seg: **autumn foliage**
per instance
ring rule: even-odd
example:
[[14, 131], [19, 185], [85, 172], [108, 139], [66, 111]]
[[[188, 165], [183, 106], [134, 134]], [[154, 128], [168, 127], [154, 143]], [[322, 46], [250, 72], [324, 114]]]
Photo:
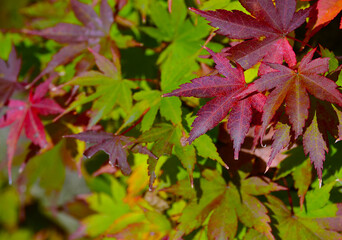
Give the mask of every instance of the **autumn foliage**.
[[21, 1], [17, 4], [4, 0], [4, 17], [14, 8], [18, 16], [0, 25], [0, 136], [4, 144], [1, 149], [8, 154], [1, 158], [0, 189], [0, 238], [9, 239], [297, 239], [342, 239], [341, 164], [342, 115], [341, 30], [341, 1], [261, 0], [209, 0], [205, 1], [159, 0], [103, 0]]

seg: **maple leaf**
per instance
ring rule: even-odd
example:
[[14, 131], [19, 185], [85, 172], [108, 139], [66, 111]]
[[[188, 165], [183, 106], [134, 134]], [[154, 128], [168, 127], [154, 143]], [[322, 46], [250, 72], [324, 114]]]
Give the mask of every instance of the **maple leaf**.
[[25, 129], [26, 136], [36, 145], [38, 145], [42, 148], [46, 148], [47, 143], [43, 124], [37, 115], [47, 115], [60, 113], [64, 111], [55, 101], [49, 98], [44, 98], [44, 96], [47, 92], [49, 88], [50, 80], [47, 80], [36, 88], [34, 93], [31, 91], [27, 102], [16, 100], [9, 100], [8, 109], [5, 115], [0, 120], [0, 128], [12, 125], [8, 136], [7, 143], [8, 148], [7, 152], [8, 160], [9, 181], [11, 182], [11, 172], [12, 162], [15, 152], [17, 143], [21, 132]]
[[14, 91], [18, 90], [23, 89], [23, 85], [17, 81], [21, 65], [21, 61], [17, 56], [17, 54], [14, 46], [13, 46], [7, 62], [7, 63], [2, 59], [0, 59], [0, 107], [9, 100], [9, 99], [12, 95]]
[[[139, 28], [144, 32], [153, 38], [161, 44], [168, 42], [167, 46], [159, 56], [156, 64], [161, 64], [161, 90], [163, 93], [168, 92], [174, 89], [179, 85], [192, 77], [192, 73], [196, 70], [197, 62], [196, 60], [200, 54], [201, 48], [200, 46], [204, 44], [203, 38], [209, 35], [210, 28], [204, 19], [197, 19], [196, 21], [187, 18], [187, 9], [185, 1], [181, 0], [173, 0], [172, 11], [168, 13], [166, 6], [158, 2], [153, 2], [149, 10], [151, 19], [157, 28], [145, 26]], [[166, 102], [165, 100], [161, 100], [162, 105], [170, 105], [171, 102], [177, 102], [177, 106], [180, 104], [179, 100], [170, 99]], [[161, 113], [163, 110], [163, 106], [161, 106]]]
[[[341, 239], [342, 237], [337, 231], [333, 231], [333, 229], [329, 229], [330, 223], [326, 222], [334, 219], [330, 218], [328, 221], [328, 218], [320, 218], [304, 217], [297, 214], [293, 214], [279, 199], [268, 194], [267, 199], [268, 203], [265, 204], [271, 209], [273, 213], [273, 217], [277, 220], [276, 226], [279, 232], [279, 237], [282, 239], [289, 239], [287, 238], [296, 239], [332, 239]], [[332, 225], [338, 225], [338, 221], [341, 219], [336, 219]], [[322, 201], [316, 195], [315, 197], [316, 201]]]
[[315, 49], [304, 56], [298, 67], [291, 68], [281, 65], [272, 63], [268, 63], [270, 66], [279, 71], [266, 74], [257, 79], [254, 83], [250, 84], [248, 88], [242, 95], [245, 95], [257, 91], [262, 92], [268, 90], [272, 90], [265, 104], [263, 118], [263, 133], [270, 122], [276, 111], [280, 107], [284, 100], [286, 104], [286, 112], [289, 117], [292, 128], [295, 133], [295, 138], [302, 134], [303, 128], [308, 115], [309, 104], [310, 102], [308, 92], [321, 100], [342, 105], [342, 95], [337, 89], [338, 86], [331, 80], [318, 74], [327, 72], [329, 68], [329, 58], [319, 58], [312, 60]]
[[151, 129], [159, 110], [161, 116], [175, 124], [179, 124], [181, 121], [181, 117], [182, 113], [181, 108], [181, 101], [178, 97], [170, 98], [162, 98], [162, 94], [161, 91], [155, 90], [146, 90], [144, 91], [140, 91], [134, 94], [133, 99], [138, 101], [133, 108], [130, 114], [125, 119], [133, 119], [135, 115], [136, 117], [140, 115], [143, 111], [147, 111], [142, 120], [141, 125], [141, 131], [144, 132]]
[[96, 64], [100, 71], [91, 71], [85, 72], [68, 82], [69, 85], [90, 86], [96, 86], [96, 91], [88, 96], [84, 96], [84, 92], [80, 94], [79, 99], [75, 100], [66, 110], [63, 115], [73, 110], [78, 106], [82, 105], [89, 102], [93, 102], [92, 109], [92, 116], [89, 125], [92, 126], [96, 124], [102, 117], [110, 113], [115, 105], [119, 105], [123, 110], [127, 112], [131, 109], [133, 100], [132, 97], [131, 89], [136, 87], [134, 82], [122, 78], [120, 62], [115, 60], [115, 56], [113, 56], [114, 62], [110, 61], [105, 57], [97, 53], [93, 50], [89, 48], [89, 50], [95, 57]]
[[77, 134], [70, 135], [66, 135], [63, 137], [75, 138], [88, 143], [93, 143], [96, 144], [86, 149], [83, 155], [88, 158], [92, 157], [95, 153], [99, 151], [103, 151], [109, 155], [109, 163], [113, 166], [118, 166], [121, 170], [124, 175], [128, 175], [131, 173], [131, 169], [127, 161], [127, 149], [133, 152], [138, 152], [144, 154], [146, 154], [155, 159], [157, 159], [157, 157], [145, 147], [140, 144], [136, 144], [136, 142], [134, 138], [121, 135], [115, 135], [111, 133], [103, 132], [98, 132], [90, 130]]
[[[86, 228], [82, 236], [86, 236], [94, 238], [103, 236], [108, 238], [123, 239], [151, 239], [151, 232], [154, 232], [152, 239], [166, 239], [164, 236], [172, 230], [171, 224], [166, 215], [158, 211], [158, 207], [161, 205], [160, 202], [165, 201], [154, 192], [146, 192], [144, 198], [141, 194], [142, 187], [137, 196], [131, 196], [127, 190], [127, 186], [119, 180], [111, 176], [106, 179], [104, 185], [109, 187], [107, 193], [100, 189], [96, 192], [87, 195], [83, 194], [73, 201], [68, 203], [68, 213], [73, 216], [77, 217]], [[139, 178], [134, 179], [134, 182], [128, 182], [128, 187], [137, 184], [141, 184], [142, 171]], [[136, 207], [145, 204], [145, 205], [153, 201], [148, 209], [145, 207]], [[129, 179], [136, 173], [135, 169]]]
[[342, 9], [342, 2], [339, 0], [332, 0], [334, 1], [328, 0], [319, 0], [316, 7], [318, 11], [317, 15], [317, 19], [315, 23], [314, 28], [316, 28], [320, 26], [320, 25], [324, 25], [328, 23], [338, 15], [338, 14]]
[[[144, 132], [137, 140], [136, 143], [148, 142], [153, 143], [152, 152], [158, 156], [174, 154], [180, 161], [188, 173], [191, 185], [193, 186], [193, 172], [197, 158], [196, 152], [194, 147], [196, 147], [197, 153], [200, 156], [204, 158], [210, 158], [219, 162], [223, 166], [228, 170], [228, 167], [221, 158], [217, 152], [216, 147], [209, 136], [203, 135], [196, 139], [193, 143], [194, 146], [190, 145], [186, 146], [182, 146], [182, 131], [179, 127], [164, 123], [162, 124], [160, 123], [155, 126], [149, 130]], [[148, 160], [148, 172], [150, 177], [149, 182], [149, 187], [152, 191], [153, 184], [156, 178], [155, 170], [157, 163], [157, 159], [151, 158], [151, 156]]]
[[238, 187], [232, 182], [226, 183], [219, 173], [215, 171], [206, 169], [202, 173], [202, 177], [200, 181], [201, 190], [204, 197], [197, 199], [195, 190], [185, 181], [180, 181], [175, 185], [163, 190], [190, 200], [190, 203], [185, 207], [179, 220], [177, 237], [184, 235], [201, 226], [209, 215], [208, 230], [208, 235], [209, 239], [234, 239], [237, 232], [238, 224], [238, 219], [249, 228], [253, 228], [268, 237], [268, 239], [273, 239], [271, 228], [269, 224], [270, 220], [266, 207], [254, 196], [263, 195], [267, 195], [273, 191], [285, 190], [285, 188], [265, 178], [253, 177], [247, 178], [247, 174], [242, 172], [238, 172], [241, 183]]
[[327, 230], [339, 232], [341, 235], [342, 227], [342, 223], [341, 225], [342, 219], [342, 204], [340, 203], [338, 203], [336, 207], [337, 207], [338, 211], [336, 212], [336, 216], [332, 217], [327, 217], [317, 218], [316, 220], [321, 227]]
[[[164, 154], [171, 154], [174, 146], [178, 141], [179, 144], [179, 139], [177, 136], [177, 130], [178, 129], [169, 124], [163, 123], [157, 125], [153, 128], [143, 133], [136, 141], [137, 143], [148, 142], [153, 142], [154, 144], [151, 151], [159, 157]], [[149, 182], [149, 189], [152, 190], [153, 188], [153, 184], [156, 178], [155, 169], [157, 164], [158, 158], [149, 157], [148, 162], [148, 173], [150, 177]]]
[[270, 167], [272, 162], [280, 151], [286, 147], [287, 147], [290, 142], [291, 138], [290, 133], [290, 127], [289, 125], [278, 122], [275, 128], [275, 133], [274, 133], [272, 138], [273, 140], [272, 146], [272, 150], [268, 160], [266, 170], [265, 172], [268, 171], [269, 167]]
[[[215, 11], [204, 11], [191, 8], [191, 10], [210, 21], [210, 25], [218, 28], [217, 33], [221, 34], [233, 39], [249, 39], [230, 48], [226, 52], [230, 58], [239, 63], [245, 69], [250, 68], [262, 59], [267, 62], [282, 63], [284, 59], [290, 67], [296, 65], [296, 57], [294, 51], [285, 36], [300, 26], [309, 15], [310, 9], [306, 9], [295, 12], [296, 8], [296, 0], [276, 0], [274, 5], [273, 0], [240, 0], [240, 2], [245, 9], [251, 13], [251, 16], [237, 10], [229, 11], [220, 9]], [[259, 69], [260, 75], [270, 71], [268, 67], [262, 63]]]
[[306, 33], [306, 36], [304, 41], [306, 44], [313, 35], [314, 35], [321, 29], [333, 20], [339, 13], [342, 9], [342, 2], [339, 0], [319, 0], [315, 6], [315, 7], [312, 12], [311, 10], [310, 17], [307, 27], [309, 29]]
[[287, 152], [287, 156], [279, 165], [277, 170], [276, 175], [273, 180], [278, 180], [285, 177], [290, 174], [292, 175], [294, 183], [294, 187], [298, 190], [298, 197], [300, 197], [300, 206], [302, 207], [304, 203], [305, 196], [311, 184], [312, 180], [312, 166], [310, 163], [310, 159], [305, 156], [302, 146], [298, 146], [294, 148]]
[[262, 108], [266, 99], [264, 95], [260, 94], [254, 95], [250, 98], [239, 101], [235, 96], [242, 92], [246, 87], [243, 71], [241, 67], [233, 68], [228, 60], [219, 54], [216, 54], [209, 49], [207, 49], [212, 56], [216, 64], [216, 69], [225, 77], [215, 76], [206, 76], [194, 79], [190, 83], [182, 84], [179, 89], [177, 89], [170, 93], [164, 94], [163, 97], [174, 96], [181, 96], [188, 97], [192, 96], [202, 98], [206, 98], [215, 97], [205, 104], [199, 111], [195, 120], [192, 125], [192, 129], [187, 140], [190, 144], [198, 137], [214, 127], [229, 114], [228, 123], [228, 130], [234, 143], [234, 158], [238, 160], [238, 154], [245, 137], [250, 127], [252, 119], [252, 109], [256, 109], [258, 111], [262, 111]]
[[57, 66], [68, 62], [83, 52], [88, 47], [95, 46], [99, 44], [100, 39], [108, 35], [111, 26], [114, 20], [113, 17], [113, 12], [111, 8], [108, 4], [107, 0], [102, 0], [100, 7], [100, 16], [97, 15], [92, 6], [79, 2], [76, 0], [71, 0], [70, 3], [74, 13], [77, 18], [84, 26], [67, 23], [58, 23], [56, 26], [38, 31], [29, 31], [27, 33], [41, 36], [48, 39], [51, 39], [63, 44], [70, 44], [60, 49], [53, 57], [46, 67], [34, 80], [34, 82], [41, 78], [44, 75], [50, 72]]
[[322, 176], [323, 162], [325, 159], [325, 153], [328, 152], [328, 148], [322, 134], [319, 129], [317, 122], [317, 121], [316, 113], [310, 125], [306, 130], [303, 136], [303, 142], [304, 150], [305, 154], [309, 154], [311, 162], [313, 163], [317, 171], [318, 177], [321, 182]]
[[109, 177], [107, 183], [109, 188], [109, 192], [98, 191], [85, 196], [81, 196], [80, 199], [83, 203], [87, 203], [87, 209], [88, 214], [82, 219], [82, 224], [87, 225], [86, 234], [87, 236], [91, 236], [93, 238], [113, 229], [113, 224], [117, 225], [115, 221], [124, 218], [126, 214], [127, 214], [133, 211], [126, 202], [124, 198], [126, 194], [126, 188], [120, 181], [113, 177]]
[[[268, 126], [279, 107], [285, 102], [285, 113], [289, 116], [289, 120], [295, 139], [302, 134], [306, 121], [308, 117], [310, 104], [309, 93], [321, 100], [337, 104], [342, 106], [342, 96], [338, 89], [336, 83], [325, 77], [317, 74], [328, 72], [329, 66], [329, 58], [319, 58], [312, 60], [315, 49], [314, 49], [304, 56], [298, 67], [289, 68], [285, 66], [274, 63], [267, 64], [278, 71], [269, 73], [262, 76], [249, 86], [241, 95], [247, 95], [256, 91], [263, 92], [267, 90], [271, 90], [264, 106], [262, 119], [261, 140]], [[315, 118], [312, 124], [307, 130], [304, 139], [304, 146], [306, 146], [306, 153], [310, 153], [310, 157], [316, 168], [320, 177], [321, 175], [322, 161], [325, 159], [324, 154], [317, 155], [323, 148], [327, 152], [326, 146], [318, 143], [309, 142], [309, 139], [313, 140], [312, 138], [316, 139], [316, 133], [319, 133]], [[278, 146], [274, 148], [278, 151], [289, 143], [289, 139], [285, 135], [290, 132], [284, 129], [283, 134], [274, 137], [275, 142], [279, 141]], [[272, 157], [278, 152], [272, 152]], [[318, 150], [313, 148], [319, 147]], [[310, 134], [311, 131], [315, 135]], [[321, 138], [320, 142], [324, 141]]]

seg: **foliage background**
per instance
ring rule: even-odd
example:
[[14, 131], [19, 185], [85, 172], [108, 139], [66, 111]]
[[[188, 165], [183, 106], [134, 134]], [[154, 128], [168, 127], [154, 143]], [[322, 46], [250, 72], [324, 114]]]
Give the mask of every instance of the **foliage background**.
[[[115, 21], [110, 32], [110, 37], [101, 43], [101, 54], [111, 59], [110, 43], [119, 49], [122, 75], [131, 84], [123, 97], [129, 100], [119, 100], [106, 115], [100, 116], [99, 122], [94, 120], [95, 101], [70, 109], [68, 102], [74, 85], [80, 84], [75, 79], [77, 62], [86, 57], [92, 64], [92, 69], [97, 70], [90, 51], [56, 68], [57, 76], [48, 95], [70, 112], [55, 122], [51, 116], [42, 118], [48, 136], [49, 148], [37, 151], [28, 139], [22, 136], [18, 142], [12, 170], [14, 180], [12, 185], [8, 185], [6, 144], [9, 128], [1, 128], [0, 133], [1, 170], [0, 175], [0, 239], [227, 239], [273, 239], [341, 239], [342, 224], [341, 191], [342, 167], [342, 143], [330, 139], [329, 152], [324, 163], [323, 178], [323, 187], [319, 188], [318, 178], [301, 146], [297, 146], [277, 158], [269, 171], [264, 174], [270, 147], [258, 147], [254, 154], [250, 149], [252, 138], [247, 138], [238, 161], [233, 160], [232, 144], [222, 124], [210, 131], [192, 146], [182, 147], [180, 143], [183, 133], [187, 134], [196, 112], [206, 101], [187, 97], [182, 102], [175, 97], [165, 100], [160, 95], [175, 89], [181, 84], [213, 71], [213, 60], [201, 56], [209, 54], [201, 48], [213, 30], [203, 18], [188, 11], [187, 6], [209, 10], [223, 8], [229, 10], [236, 9], [245, 11], [238, 1], [209, 0], [200, 2], [173, 0], [171, 15], [166, 1], [148, 0], [115, 1], [109, 0], [109, 4], [115, 12]], [[33, 30], [41, 30], [60, 22], [79, 23], [71, 10], [69, 1], [2, 0], [0, 4], [0, 58], [7, 60], [13, 44], [22, 60], [19, 81], [31, 82], [47, 65], [62, 44], [26, 33]], [[123, 132], [135, 123], [139, 122], [127, 135], [141, 140], [155, 155], [161, 156], [156, 163], [146, 155], [135, 153], [128, 156], [132, 171], [131, 175], [125, 176], [119, 171], [115, 171], [106, 165], [108, 157], [103, 151], [88, 159], [81, 157], [86, 147], [83, 142], [70, 139], [62, 139], [63, 135], [81, 132], [89, 128], [102, 129], [108, 132]], [[321, 51], [338, 67], [342, 56], [340, 23], [341, 13], [309, 40], [311, 46], [322, 46]], [[217, 52], [228, 46], [229, 40], [217, 34], [206, 46]], [[81, 85], [78, 94], [82, 92], [93, 93], [98, 86]], [[331, 70], [330, 74], [340, 87], [342, 83], [340, 71]], [[155, 165], [156, 178], [152, 191], [149, 191], [151, 168]], [[245, 72], [246, 79], [250, 82], [257, 77], [257, 68]], [[299, 39], [304, 39], [306, 30], [304, 23], [294, 34]], [[166, 150], [169, 145], [169, 156], [157, 151], [158, 141]], [[81, 1], [93, 5], [95, 10], [99, 12], [99, 1]], [[25, 99], [27, 91], [14, 94], [16, 99]], [[300, 43], [293, 42], [296, 53], [300, 54]], [[311, 3], [298, 1], [297, 8], [304, 7]], [[96, 104], [114, 104], [105, 99]], [[25, 159], [29, 160], [23, 170], [19, 173]], [[222, 167], [222, 160], [229, 166], [229, 171]], [[153, 129], [160, 134], [151, 138]], [[162, 142], [169, 135], [168, 143]]]

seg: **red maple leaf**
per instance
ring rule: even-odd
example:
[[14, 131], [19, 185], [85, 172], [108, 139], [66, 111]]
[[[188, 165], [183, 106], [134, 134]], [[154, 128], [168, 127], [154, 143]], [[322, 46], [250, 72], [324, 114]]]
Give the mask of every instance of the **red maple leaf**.
[[[308, 22], [307, 27], [308, 31], [306, 32], [306, 36], [303, 43], [307, 43], [311, 37], [328, 24], [339, 14], [342, 9], [342, 1], [340, 0], [318, 0], [310, 14], [310, 18]], [[342, 26], [340, 23], [340, 28], [341, 30]], [[341, 24], [342, 22], [342, 17], [341, 19]]]
[[266, 99], [264, 95], [260, 94], [253, 95], [249, 98], [239, 101], [239, 99], [234, 97], [246, 89], [246, 85], [242, 68], [238, 64], [238, 68], [233, 68], [230, 63], [229, 60], [217, 54], [206, 48], [212, 56], [216, 64], [216, 69], [225, 77], [215, 76], [206, 76], [194, 79], [193, 79], [191, 83], [182, 84], [179, 89], [177, 89], [170, 93], [164, 94], [163, 97], [172, 96], [177, 96], [205, 98], [215, 98], [208, 102], [198, 111], [197, 116], [192, 125], [189, 138], [186, 140], [190, 143], [198, 137], [214, 127], [229, 114], [228, 123], [228, 130], [234, 143], [234, 158], [238, 160], [238, 154], [245, 137], [250, 127], [252, 119], [252, 107], [258, 111], [261, 112]]
[[[289, 68], [280, 64], [272, 63], [267, 64], [278, 71], [263, 75], [249, 86], [245, 91], [236, 97], [246, 96], [254, 92], [263, 92], [267, 90], [271, 91], [267, 98], [263, 111], [261, 133], [261, 139], [277, 110], [285, 103], [285, 112], [289, 117], [289, 122], [295, 139], [303, 133], [306, 121], [309, 115], [310, 102], [309, 93], [319, 99], [342, 106], [342, 95], [339, 91], [335, 82], [319, 74], [326, 73], [329, 69], [329, 58], [319, 58], [312, 60], [315, 49], [304, 56], [298, 67]], [[303, 139], [304, 149], [306, 154], [310, 154], [311, 161], [315, 163], [319, 177], [321, 177], [322, 162], [324, 161], [325, 157], [324, 151], [328, 151], [326, 145], [321, 143], [324, 141], [318, 129], [316, 117], [312, 121], [311, 125], [307, 128]], [[275, 150], [278, 151], [289, 143], [289, 139], [286, 135], [290, 134], [289, 130], [286, 126], [282, 126], [274, 137], [276, 144]], [[275, 156], [276, 152], [273, 152], [270, 161]]]
[[[228, 49], [227, 53], [230, 58], [240, 64], [244, 69], [248, 69], [262, 59], [267, 62], [282, 63], [284, 59], [290, 67], [296, 65], [296, 57], [294, 51], [285, 36], [300, 26], [309, 15], [310, 9], [306, 9], [295, 12], [296, 8], [296, 0], [275, 0], [275, 6], [272, 0], [240, 0], [240, 2], [252, 15], [248, 15], [238, 10], [228, 11], [220, 9], [215, 11], [204, 11], [191, 8], [191, 10], [210, 21], [210, 25], [218, 28], [217, 33], [221, 34], [233, 39], [249, 39]], [[267, 65], [262, 64], [259, 69], [259, 74], [261, 75], [271, 70]]]
[[318, 12], [317, 15], [316, 21], [314, 27], [315, 28], [319, 27], [319, 26], [328, 24], [329, 22], [337, 16], [342, 9], [342, 1], [338, 0], [319, 0], [316, 7]]
[[133, 152], [137, 152], [148, 155], [153, 158], [159, 159], [145, 147], [140, 144], [136, 144], [136, 142], [134, 138], [121, 135], [115, 135], [111, 133], [103, 132], [98, 132], [89, 130], [78, 134], [69, 135], [63, 136], [66, 137], [75, 138], [88, 143], [94, 143], [96, 144], [86, 149], [83, 155], [88, 158], [92, 157], [95, 153], [99, 151], [103, 151], [109, 155], [109, 163], [114, 167], [119, 167], [124, 175], [128, 175], [131, 173], [131, 169], [127, 161], [127, 151], [128, 149]]
[[37, 115], [47, 115], [60, 113], [64, 111], [56, 102], [48, 98], [44, 98], [44, 95], [48, 92], [50, 81], [46, 81], [37, 87], [34, 93], [31, 91], [27, 102], [16, 100], [9, 100], [8, 109], [5, 115], [0, 120], [0, 128], [12, 125], [7, 140], [7, 147], [9, 180], [11, 183], [11, 170], [12, 162], [15, 152], [17, 143], [22, 131], [25, 130], [26, 135], [34, 144], [38, 145], [42, 148], [46, 147], [47, 143], [43, 124]]
[[20, 69], [21, 63], [21, 61], [17, 56], [14, 46], [13, 46], [7, 62], [7, 64], [4, 60], [0, 59], [0, 107], [6, 102], [7, 102], [15, 90], [18, 90], [23, 89], [23, 85], [17, 81]]

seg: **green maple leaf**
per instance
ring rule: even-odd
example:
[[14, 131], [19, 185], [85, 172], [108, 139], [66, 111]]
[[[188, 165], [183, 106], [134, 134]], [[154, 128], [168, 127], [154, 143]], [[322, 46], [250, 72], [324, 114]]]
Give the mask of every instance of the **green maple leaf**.
[[[161, 65], [161, 88], [164, 94], [176, 88], [181, 84], [192, 78], [187, 75], [191, 75], [194, 71], [198, 69], [198, 65], [196, 61], [203, 61], [203, 59], [199, 59], [198, 57], [202, 50], [201, 48], [205, 43], [204, 38], [207, 37], [210, 32], [210, 27], [202, 18], [189, 19], [187, 15], [187, 8], [185, 2], [181, 0], [174, 0], [172, 3], [171, 12], [169, 13], [166, 5], [163, 5], [159, 2], [154, 2], [151, 8], [150, 16], [152, 21], [156, 27], [145, 26], [140, 28], [144, 32], [161, 43], [165, 42], [169, 43], [159, 56], [157, 63]], [[220, 44], [210, 43], [207, 45], [214, 49], [221, 48]]]
[[[151, 151], [153, 151], [156, 156], [159, 157], [164, 154], [171, 154], [174, 146], [179, 140], [179, 133], [178, 129], [171, 125], [166, 123], [162, 123], [157, 125], [153, 128], [148, 131], [144, 132], [135, 142], [140, 143], [144, 142], [147, 143], [149, 142], [154, 143], [152, 147]], [[149, 157], [148, 162], [148, 173], [150, 177], [149, 184], [149, 188], [152, 189], [154, 182], [156, 178], [155, 170], [158, 160], [151, 157]]]
[[[252, 228], [271, 239], [273, 238], [269, 224], [271, 220], [267, 214], [268, 212], [265, 206], [254, 196], [261, 195], [267, 195], [272, 191], [284, 190], [284, 188], [269, 180], [256, 177], [247, 178], [247, 174], [240, 172], [238, 177], [242, 179], [240, 187], [231, 182], [227, 184], [217, 171], [205, 169], [200, 180], [200, 185], [203, 197], [197, 199], [193, 196], [196, 196], [195, 190], [188, 186], [188, 191], [185, 191], [185, 182], [179, 182], [178, 184], [167, 189], [165, 191], [181, 196], [190, 200], [190, 202], [185, 208], [182, 215], [179, 220], [177, 237], [180, 237], [191, 232], [195, 229], [201, 226], [211, 213], [208, 224], [208, 235], [209, 239], [221, 239], [234, 238], [237, 232], [238, 220], [242, 222], [247, 228]], [[189, 192], [193, 192], [191, 195]]]
[[145, 90], [134, 94], [133, 99], [139, 102], [133, 108], [127, 119], [129, 119], [134, 116], [140, 116], [144, 111], [149, 110], [144, 116], [141, 123], [141, 131], [145, 132], [151, 128], [156, 118], [158, 111], [159, 111], [161, 116], [175, 124], [180, 124], [181, 122], [182, 111], [181, 108], [181, 102], [179, 98], [174, 98], [166, 99], [161, 97], [162, 93], [157, 90]]
[[88, 216], [81, 221], [87, 226], [86, 232], [91, 236], [96, 236], [101, 234], [105, 232], [112, 224], [115, 220], [121, 217], [131, 211], [131, 210], [128, 204], [124, 202], [124, 198], [126, 195], [126, 191], [123, 185], [119, 183], [116, 179], [112, 178], [107, 178], [111, 185], [110, 194], [107, 194], [103, 192], [93, 193], [85, 197], [85, 201], [89, 206], [89, 208], [95, 213]]
[[305, 196], [311, 184], [312, 178], [312, 166], [310, 163], [310, 159], [306, 157], [301, 146], [297, 146], [296, 148], [292, 149], [287, 153], [288, 157], [283, 160], [279, 165], [274, 180], [278, 180], [290, 174], [292, 175], [294, 182], [294, 186], [298, 191], [298, 195], [300, 198], [300, 203], [303, 207]]
[[128, 113], [132, 107], [133, 100], [132, 99], [132, 93], [131, 89], [136, 88], [136, 84], [133, 82], [122, 78], [120, 62], [114, 57], [114, 62], [112, 62], [103, 56], [90, 49], [89, 49], [95, 58], [96, 64], [100, 71], [88, 71], [73, 79], [68, 83], [69, 85], [90, 86], [94, 86], [96, 90], [88, 96], [83, 93], [79, 95], [77, 100], [75, 100], [63, 114], [65, 114], [86, 103], [93, 102], [92, 107], [92, 111], [90, 123], [91, 126], [95, 125], [98, 121], [110, 113], [116, 105], [120, 107]]
[[[203, 135], [194, 141], [194, 145], [189, 145], [183, 146], [181, 143], [182, 131], [180, 126], [175, 126], [165, 123], [155, 124], [155, 126], [149, 130], [144, 132], [137, 140], [137, 143], [144, 143], [148, 142], [153, 143], [151, 151], [157, 156], [168, 155], [174, 154], [180, 161], [183, 166], [187, 171], [189, 176], [191, 185], [193, 185], [193, 172], [195, 165], [197, 161], [197, 154], [204, 158], [210, 158], [218, 162], [226, 168], [228, 168], [218, 153], [216, 147], [209, 136]], [[151, 190], [156, 176], [154, 172], [158, 161], [158, 159], [150, 157], [148, 160], [148, 172], [150, 177], [149, 186]]]
[[[200, 39], [204, 37], [208, 34], [210, 27], [203, 21], [197, 25], [192, 24], [190, 20], [186, 19], [187, 15], [187, 8], [184, 1], [180, 0], [174, 0], [171, 9], [171, 13], [168, 12], [165, 5], [163, 6], [160, 2], [156, 2], [151, 6], [151, 10], [150, 15], [152, 21], [157, 27], [142, 27], [141, 30], [152, 37], [161, 42], [171, 42], [181, 44], [182, 40], [186, 43], [189, 41], [195, 41]], [[183, 49], [184, 55], [190, 49]]]
[[272, 211], [274, 213], [273, 217], [277, 220], [276, 226], [279, 232], [279, 237], [282, 239], [291, 239], [295, 240], [299, 239], [326, 240], [341, 239], [342, 237], [339, 233], [326, 229], [319, 219], [312, 218], [308, 217], [304, 217], [293, 214], [291, 212], [284, 204], [284, 203], [274, 196], [268, 195], [267, 199], [269, 203], [265, 203]]

